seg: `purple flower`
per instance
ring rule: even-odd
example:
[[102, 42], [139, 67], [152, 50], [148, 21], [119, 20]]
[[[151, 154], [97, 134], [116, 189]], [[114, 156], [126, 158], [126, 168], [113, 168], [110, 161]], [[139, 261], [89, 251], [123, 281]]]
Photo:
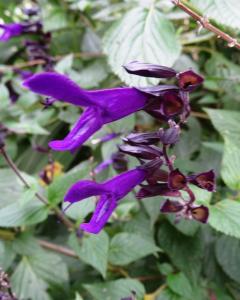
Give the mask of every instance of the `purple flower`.
[[177, 169], [172, 171], [171, 171], [168, 178], [168, 185], [171, 190], [180, 190], [185, 188], [187, 184], [187, 180], [185, 176]]
[[111, 164], [115, 170], [119, 172], [123, 172], [127, 170], [128, 166], [127, 168], [128, 161], [124, 154], [119, 152], [117, 152], [112, 154], [110, 159], [105, 160], [96, 167], [93, 171], [94, 174], [97, 174], [108, 168]]
[[50, 147], [55, 150], [61, 151], [74, 150], [85, 142], [88, 138], [105, 124], [115, 121], [144, 108], [148, 100], [148, 95], [139, 91], [134, 88], [118, 88], [92, 91], [88, 91], [81, 88], [67, 77], [56, 73], [41, 73], [31, 77], [22, 84], [34, 92], [41, 94], [79, 106], [86, 106], [86, 109], [71, 131], [64, 140], [50, 142]]
[[3, 31], [2, 35], [0, 37], [0, 41], [5, 42], [12, 38], [13, 37], [21, 35], [25, 33], [34, 33], [38, 32], [41, 28], [42, 26], [40, 22], [37, 22], [33, 23], [25, 23], [27, 24], [21, 23], [16, 23], [4, 24], [0, 24], [0, 27]]
[[157, 184], [147, 185], [141, 185], [141, 189], [139, 190], [137, 194], [137, 198], [139, 199], [157, 196], [162, 196], [177, 197], [181, 196], [180, 192], [171, 190], [166, 183], [155, 183]]
[[190, 202], [185, 203], [181, 202], [175, 201], [166, 200], [163, 204], [161, 208], [161, 212], [164, 213], [176, 213], [178, 218], [179, 217], [183, 217], [187, 219], [196, 219], [194, 220], [204, 223], [208, 222], [207, 221], [209, 216], [209, 212], [208, 208], [203, 205], [197, 206]]
[[123, 141], [131, 145], [136, 145], [140, 144], [141, 145], [151, 145], [159, 142], [159, 137], [157, 132], [154, 132], [150, 133], [132, 133], [128, 135], [129, 136], [123, 138]]
[[11, 23], [9, 24], [0, 24], [0, 27], [3, 31], [2, 35], [0, 37], [0, 41], [5, 42], [12, 38], [13, 37], [21, 35], [24, 31], [25, 27], [23, 24], [17, 23]]
[[89, 180], [83, 180], [76, 183], [69, 189], [64, 199], [64, 201], [72, 203], [71, 204], [92, 196], [100, 196], [100, 197], [97, 203], [96, 208], [91, 219], [89, 223], [84, 223], [80, 225], [81, 229], [91, 233], [97, 234], [104, 226], [117, 206], [119, 200], [120, 200], [125, 196], [136, 186], [143, 182], [146, 178], [148, 172], [142, 168], [138, 168], [125, 172], [106, 181], [100, 184]]

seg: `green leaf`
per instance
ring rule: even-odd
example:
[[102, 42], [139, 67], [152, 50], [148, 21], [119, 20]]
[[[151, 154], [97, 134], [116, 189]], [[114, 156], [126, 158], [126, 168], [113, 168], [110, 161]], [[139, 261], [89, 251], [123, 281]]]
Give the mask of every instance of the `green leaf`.
[[141, 258], [150, 254], [156, 253], [159, 249], [155, 244], [151, 242], [136, 234], [124, 233], [120, 233], [115, 235], [111, 241], [110, 245], [109, 260], [113, 265], [126, 265]]
[[11, 227], [24, 226], [31, 225], [39, 223], [43, 221], [47, 218], [48, 214], [48, 208], [43, 204], [37, 200], [33, 202], [29, 204], [29, 203], [22, 205], [18, 202], [13, 203], [5, 207], [0, 210], [0, 226], [3, 227]]
[[86, 236], [86, 235], [79, 241], [77, 237], [73, 233], [70, 237], [69, 242], [70, 247], [74, 250], [81, 260], [90, 265], [100, 272], [104, 278], [106, 276], [107, 266], [108, 253], [109, 247], [109, 238], [107, 234], [103, 231], [97, 235], [90, 235]]
[[191, 0], [192, 3], [205, 14], [203, 15], [215, 20], [219, 23], [230, 27], [240, 29], [240, 2], [237, 0], [220, 0], [222, 1], [214, 0], [207, 0], [201, 1], [195, 0]]
[[198, 234], [193, 237], [190, 237], [182, 234], [169, 224], [165, 223], [161, 225], [158, 234], [158, 239], [160, 247], [164, 250], [171, 259], [175, 266], [185, 273], [188, 278], [195, 284], [197, 284], [201, 268], [203, 251], [203, 246], [201, 236]]
[[20, 263], [18, 265], [13, 274], [11, 282], [12, 282], [13, 290], [14, 291], [16, 295], [18, 295], [19, 299], [24, 299], [45, 300], [50, 300], [50, 298], [46, 291], [47, 289], [47, 284], [40, 278], [38, 276], [32, 266], [29, 260], [25, 257], [24, 257]]
[[224, 147], [224, 151], [221, 172], [222, 177], [225, 182], [230, 188], [235, 189], [240, 189], [240, 142], [239, 138], [240, 134], [240, 113], [236, 111], [232, 111], [212, 109], [206, 109], [206, 111], [209, 115], [214, 126], [217, 129], [224, 139], [225, 144]]
[[0, 243], [0, 264], [3, 269], [3, 270], [7, 270], [11, 265], [12, 264], [14, 259], [16, 255], [16, 254], [13, 249], [11, 242], [6, 242], [1, 240]]
[[151, 226], [152, 227], [153, 227], [158, 218], [158, 217], [160, 214], [160, 207], [161, 203], [163, 200], [163, 198], [159, 196], [155, 197], [152, 197], [148, 199], [147, 200], [142, 202], [150, 218]]
[[209, 223], [213, 228], [228, 235], [238, 238], [240, 238], [240, 217], [239, 219], [240, 211], [240, 203], [232, 200], [223, 200], [209, 207], [210, 210]]
[[57, 72], [65, 74], [66, 73], [71, 70], [73, 62], [74, 56], [73, 58], [73, 54], [70, 54], [68, 55], [63, 58], [55, 65], [55, 69]]
[[168, 275], [167, 280], [167, 284], [170, 289], [177, 294], [183, 297], [187, 300], [188, 299], [193, 299], [193, 290], [191, 285], [187, 277], [182, 273], [175, 273], [177, 274], [172, 274]]
[[217, 241], [216, 246], [216, 255], [218, 262], [228, 276], [237, 282], [240, 283], [240, 271], [239, 267], [240, 263], [240, 258], [239, 254], [240, 250], [240, 241], [234, 238], [232, 238], [227, 236], [223, 236]]
[[132, 294], [132, 291], [136, 292], [137, 298], [138, 299], [143, 299], [145, 292], [144, 286], [139, 282], [137, 280], [129, 279], [118, 279], [120, 280], [111, 281], [103, 283], [91, 284], [85, 284], [83, 285], [86, 290], [93, 296], [95, 300], [104, 300], [102, 299], [111, 300], [119, 300], [128, 297]]
[[[90, 213], [93, 212], [94, 209], [96, 205], [96, 199], [95, 197], [91, 197], [75, 203], [73, 204], [75, 205], [70, 206], [65, 212], [66, 215], [71, 218], [78, 221], [82, 222], [85, 217]], [[69, 203], [63, 203], [63, 209], [69, 205]]]
[[154, 84], [158, 82], [158, 80], [154, 79], [149, 80], [141, 77], [130, 75], [123, 69], [122, 65], [130, 62], [136, 60], [144, 62], [153, 63], [171, 67], [180, 55], [181, 47], [174, 30], [173, 24], [168, 20], [154, 7], [148, 10], [144, 8], [138, 7], [129, 11], [119, 22], [115, 23], [107, 33], [104, 39], [104, 50], [108, 57], [109, 64], [114, 72], [127, 84], [142, 86], [150, 82]]

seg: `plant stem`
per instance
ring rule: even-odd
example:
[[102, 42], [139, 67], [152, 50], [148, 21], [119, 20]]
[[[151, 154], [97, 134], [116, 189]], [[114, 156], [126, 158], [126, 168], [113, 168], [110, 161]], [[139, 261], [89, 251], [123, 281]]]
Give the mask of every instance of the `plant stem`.
[[[46, 61], [42, 59], [37, 59], [27, 62], [21, 63], [14, 65], [7, 65], [1, 68], [0, 67], [0, 72], [4, 72], [14, 70], [21, 69], [38, 65], [42, 65], [46, 63]], [[72, 55], [76, 58], [95, 58], [104, 56], [104, 54], [100, 52], [78, 52], [80, 53], [75, 53]], [[67, 55], [59, 55], [54, 57], [53, 58], [55, 62], [56, 62], [60, 60], [66, 56]]]
[[[4, 147], [0, 149], [0, 152], [10, 168], [11, 168], [16, 175], [22, 182], [25, 186], [26, 188], [30, 189], [31, 187], [29, 184], [22, 175], [15, 164], [12, 160], [8, 155], [4, 148]], [[74, 224], [70, 221], [58, 207], [52, 207], [50, 208], [62, 222], [68, 229], [73, 229], [75, 228]], [[41, 202], [48, 206], [49, 206], [49, 203], [47, 199], [43, 196], [37, 192], [36, 191], [35, 195]]]
[[178, 7], [189, 15], [195, 20], [196, 20], [199, 25], [204, 28], [214, 33], [217, 37], [222, 39], [226, 41], [227, 42], [229, 47], [235, 47], [238, 49], [240, 49], [240, 44], [236, 39], [232, 37], [228, 34], [221, 30], [219, 28], [212, 24], [210, 22], [207, 18], [201, 15], [200, 15], [185, 4], [185, 2], [178, 0], [172, 0], [173, 3]]
[[70, 249], [53, 243], [43, 240], [38, 240], [38, 242], [42, 247], [52, 251], [57, 252], [66, 256], [72, 257], [74, 258], [78, 258], [77, 254], [73, 251]]

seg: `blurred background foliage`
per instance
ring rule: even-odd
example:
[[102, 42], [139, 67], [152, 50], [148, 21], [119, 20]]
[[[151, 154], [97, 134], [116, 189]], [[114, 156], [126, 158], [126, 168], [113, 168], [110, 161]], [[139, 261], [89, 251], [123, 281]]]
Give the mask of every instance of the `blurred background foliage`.
[[[152, 300], [240, 300], [240, 294], [240, 124], [240, 58], [239, 51], [203, 29], [168, 0], [48, 0], [30, 1], [10, 0], [0, 2], [0, 20], [5, 23], [18, 22], [24, 19], [23, 8], [39, 5], [44, 30], [52, 34], [49, 54], [54, 58], [56, 71], [66, 74], [84, 88], [91, 89], [130, 85], [134, 86], [158, 83], [157, 79], [152, 80], [131, 76], [122, 69], [123, 64], [134, 60], [172, 66], [179, 71], [192, 68], [205, 76], [204, 86], [191, 95], [192, 114], [182, 133], [181, 140], [172, 151], [177, 156], [176, 165], [186, 172], [198, 172], [214, 168], [218, 176], [217, 192], [213, 194], [196, 189], [199, 203], [203, 203], [210, 208], [209, 225], [203, 225], [183, 220], [176, 225], [171, 217], [160, 215], [159, 208], [162, 198], [158, 197], [136, 202], [133, 192], [122, 201], [102, 234], [77, 236], [64, 227], [52, 212], [53, 207], [60, 206], [64, 195], [70, 185], [81, 178], [90, 178], [91, 170], [104, 160], [109, 159], [121, 142], [121, 137], [135, 129], [144, 131], [158, 129], [162, 124], [142, 112], [105, 126], [76, 153], [43, 153], [36, 150], [39, 146], [46, 147], [49, 140], [63, 137], [82, 111], [78, 108], [59, 102], [44, 110], [39, 97], [21, 87], [22, 80], [13, 70], [13, 66], [34, 72], [42, 71], [42, 63], [28, 63], [22, 36], [0, 44], [0, 121], [10, 132], [6, 139], [6, 150], [30, 183], [30, 189], [25, 189], [0, 156], [0, 266], [11, 275], [12, 286], [18, 298], [24, 300], [74, 299], [117, 300], [131, 296], [133, 290], [137, 299]], [[187, 2], [222, 29], [237, 38], [240, 30], [240, 0], [210, 0], [200, 1], [192, 0]], [[77, 225], [94, 210], [95, 199], [91, 198], [71, 207], [65, 214]], [[42, 184], [39, 175], [49, 162], [49, 158], [64, 167], [48, 186]], [[101, 181], [117, 173], [110, 165], [106, 170], [95, 177]], [[98, 139], [112, 132], [119, 133], [118, 137], [102, 144]], [[18, 95], [18, 100], [14, 103], [10, 102], [9, 81]], [[49, 205], [42, 204], [35, 196], [36, 190], [47, 197]], [[131, 160], [128, 165], [134, 166], [137, 161]]]

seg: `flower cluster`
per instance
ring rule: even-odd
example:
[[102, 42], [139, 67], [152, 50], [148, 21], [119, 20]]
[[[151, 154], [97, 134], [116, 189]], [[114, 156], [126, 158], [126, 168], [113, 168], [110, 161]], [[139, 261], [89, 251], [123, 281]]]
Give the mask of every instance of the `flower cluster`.
[[6, 273], [0, 268], [0, 299], [3, 300], [17, 300], [17, 299], [15, 295], [12, 291], [11, 288], [11, 286], [8, 274]]
[[[51, 41], [51, 34], [48, 32], [44, 33], [42, 23], [38, 15], [39, 11], [38, 7], [34, 7], [30, 9], [24, 9], [23, 12], [25, 17], [24, 21], [20, 23], [0, 24], [0, 29], [1, 33], [0, 38], [0, 42], [6, 42], [15, 37], [20, 36], [25, 36], [26, 38], [23, 42], [25, 52], [27, 56], [29, 62], [37, 60], [43, 60], [43, 66], [46, 71], [53, 71], [53, 61], [52, 57], [48, 54], [49, 50], [49, 46]], [[5, 84], [9, 92], [11, 103], [15, 103], [18, 99], [19, 95], [14, 89], [11, 79], [5, 83]], [[20, 75], [23, 80], [33, 75], [32, 71], [27, 71], [16, 68], [14, 68], [14, 72], [19, 75]], [[31, 40], [30, 37], [34, 37]]]
[[[140, 76], [172, 79], [176, 81], [176, 85], [160, 85], [148, 87], [127, 87], [90, 91], [85, 90], [81, 88], [66, 76], [51, 72], [36, 74], [25, 81], [23, 85], [34, 92], [49, 97], [54, 101], [58, 100], [67, 102], [73, 105], [87, 107], [73, 128], [63, 140], [51, 141], [48, 145], [53, 149], [59, 151], [74, 151], [80, 146], [105, 124], [118, 120], [139, 110], [143, 110], [158, 119], [167, 122], [168, 128], [161, 128], [158, 132], [142, 133], [133, 133], [124, 138], [125, 145], [118, 146], [120, 153], [136, 157], [139, 161], [139, 166], [131, 170], [122, 169], [122, 173], [102, 183], [86, 180], [82, 180], [74, 184], [68, 191], [63, 200], [72, 204], [92, 196], [100, 196], [90, 222], [79, 225], [81, 229], [91, 233], [98, 233], [107, 222], [121, 199], [137, 186], [141, 186], [136, 196], [140, 199], [156, 196], [174, 197], [178, 200], [166, 199], [160, 210], [165, 213], [176, 213], [177, 218], [182, 217], [199, 221], [205, 223], [208, 218], [208, 208], [203, 205], [199, 206], [195, 204], [195, 197], [189, 184], [193, 184], [210, 192], [215, 191], [215, 176], [213, 171], [197, 174], [185, 175], [173, 166], [175, 157], [169, 157], [168, 148], [176, 143], [179, 139], [181, 125], [185, 122], [190, 113], [189, 94], [203, 82], [203, 78], [192, 70], [177, 73], [174, 69], [161, 66], [137, 62], [133, 62], [123, 66], [127, 72]], [[113, 157], [98, 168], [103, 169], [106, 165], [115, 161]], [[184, 199], [183, 194], [189, 195]]]

